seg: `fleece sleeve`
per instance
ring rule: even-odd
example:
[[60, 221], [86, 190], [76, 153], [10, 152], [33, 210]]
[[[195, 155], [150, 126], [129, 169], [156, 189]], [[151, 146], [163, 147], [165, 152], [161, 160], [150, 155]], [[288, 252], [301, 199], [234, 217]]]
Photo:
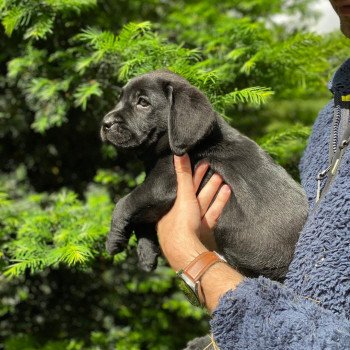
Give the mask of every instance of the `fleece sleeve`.
[[219, 304], [212, 315], [211, 326], [214, 337], [220, 350], [247, 349], [251, 350], [258, 349], [305, 350], [314, 349], [350, 349], [350, 322], [344, 317], [322, 308], [315, 302], [296, 295], [281, 284], [262, 277], [255, 279], [246, 279], [234, 290], [229, 291], [220, 299]]

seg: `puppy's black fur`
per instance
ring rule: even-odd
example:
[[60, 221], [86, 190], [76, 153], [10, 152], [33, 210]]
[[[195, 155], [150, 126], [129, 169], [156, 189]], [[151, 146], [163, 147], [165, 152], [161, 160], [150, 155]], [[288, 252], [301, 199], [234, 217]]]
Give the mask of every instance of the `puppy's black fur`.
[[206, 96], [181, 77], [168, 71], [155, 71], [130, 80], [123, 89], [122, 96], [116, 107], [104, 117], [101, 132], [102, 139], [111, 143], [117, 147], [135, 152], [144, 163], [147, 175], [144, 183], [120, 200], [114, 209], [111, 227], [106, 246], [111, 254], [121, 251], [127, 243], [133, 228], [138, 236], [138, 253], [141, 266], [147, 271], [155, 268], [159, 249], [156, 238], [155, 223], [171, 208], [176, 196], [176, 178], [172, 154], [181, 155], [188, 152], [194, 169], [202, 159], [210, 163], [210, 169], [203, 180], [199, 191], [209, 179], [213, 172], [218, 172], [232, 189], [232, 194], [228, 203], [225, 207], [214, 232], [219, 251], [224, 255], [230, 264], [248, 276], [263, 275], [279, 280], [284, 277], [293, 254], [295, 244], [306, 218], [308, 206], [305, 194], [301, 187], [254, 142], [231, 127], [214, 111]]

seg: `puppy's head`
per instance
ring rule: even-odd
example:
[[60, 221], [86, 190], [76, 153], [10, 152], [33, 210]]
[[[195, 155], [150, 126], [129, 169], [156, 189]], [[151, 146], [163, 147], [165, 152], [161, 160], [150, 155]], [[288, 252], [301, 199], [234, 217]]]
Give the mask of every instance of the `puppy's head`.
[[162, 70], [144, 74], [129, 81], [123, 88], [120, 100], [114, 109], [103, 118], [101, 130], [101, 137], [103, 141], [108, 141], [120, 148], [139, 148], [146, 149], [150, 146], [156, 144], [161, 135], [167, 133], [171, 150], [177, 155], [181, 155], [189, 151], [195, 145], [209, 134], [215, 124], [216, 116], [206, 96], [193, 86], [185, 79], [169, 71]]

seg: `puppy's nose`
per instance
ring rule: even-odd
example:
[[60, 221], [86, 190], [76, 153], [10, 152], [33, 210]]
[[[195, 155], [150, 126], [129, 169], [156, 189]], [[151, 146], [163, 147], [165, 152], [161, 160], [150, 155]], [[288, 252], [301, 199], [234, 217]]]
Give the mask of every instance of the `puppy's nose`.
[[108, 114], [103, 118], [103, 126], [105, 129], [109, 129], [116, 121], [116, 120], [112, 113]]

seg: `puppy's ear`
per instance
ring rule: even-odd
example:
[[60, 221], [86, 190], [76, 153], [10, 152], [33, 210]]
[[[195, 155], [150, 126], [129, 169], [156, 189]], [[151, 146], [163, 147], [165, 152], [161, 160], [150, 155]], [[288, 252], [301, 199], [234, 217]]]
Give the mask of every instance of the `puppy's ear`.
[[168, 84], [165, 89], [170, 105], [170, 110], [168, 118], [168, 131], [170, 148], [175, 155], [182, 155], [188, 152], [196, 144], [208, 134], [209, 134], [215, 123], [216, 119], [215, 113], [207, 97], [196, 88], [189, 85], [182, 84], [179, 86], [172, 86], [172, 84]]

